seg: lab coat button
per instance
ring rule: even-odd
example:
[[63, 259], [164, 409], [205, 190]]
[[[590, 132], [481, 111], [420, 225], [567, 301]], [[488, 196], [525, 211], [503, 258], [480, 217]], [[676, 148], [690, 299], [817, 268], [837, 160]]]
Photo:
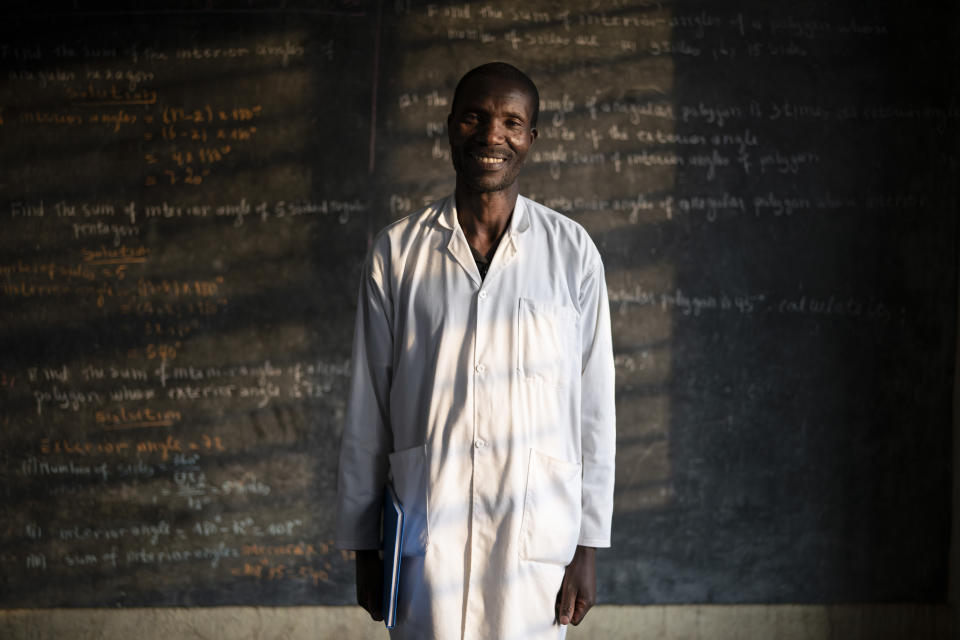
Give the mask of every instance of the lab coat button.
[[480, 291], [478, 295], [479, 299], [482, 300], [487, 299], [488, 295], [487, 291]]
[[479, 439], [479, 438], [475, 440], [475, 444], [476, 448], [483, 448], [486, 446], [486, 442], [482, 439]]
[[477, 364], [475, 369], [478, 374], [480, 374], [484, 373], [486, 368], [485, 365], [481, 364]]

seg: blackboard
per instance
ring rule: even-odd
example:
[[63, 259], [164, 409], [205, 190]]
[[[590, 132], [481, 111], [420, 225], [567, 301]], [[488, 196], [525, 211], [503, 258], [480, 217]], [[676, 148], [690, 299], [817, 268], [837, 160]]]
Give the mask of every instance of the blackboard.
[[106, 10], [95, 2], [11, 11], [0, 32], [0, 532], [0, 606], [344, 605], [352, 602], [352, 559], [331, 547], [336, 470], [359, 269], [373, 232], [394, 218], [453, 189], [444, 125], [453, 86], [463, 71], [488, 60], [505, 59], [528, 71], [541, 89], [540, 137], [529, 156], [522, 191], [584, 224], [606, 261], [617, 360], [618, 462], [613, 549], [599, 553], [600, 599], [611, 603], [943, 601], [946, 597], [957, 276], [957, 9], [822, 1], [779, 6], [756, 2], [425, 3], [397, 2], [203, 2]]

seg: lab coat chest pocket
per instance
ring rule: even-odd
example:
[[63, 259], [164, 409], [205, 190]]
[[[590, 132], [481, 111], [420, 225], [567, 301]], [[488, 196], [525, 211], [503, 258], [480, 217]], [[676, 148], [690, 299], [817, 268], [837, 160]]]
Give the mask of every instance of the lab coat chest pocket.
[[429, 539], [427, 490], [427, 480], [428, 472], [425, 445], [414, 447], [389, 454], [390, 472], [393, 486], [404, 512], [404, 520], [402, 554], [408, 556], [423, 555]]
[[573, 372], [572, 366], [577, 349], [576, 331], [577, 313], [572, 307], [545, 303], [526, 298], [520, 298], [518, 313], [518, 370], [526, 380], [557, 387], [566, 387]]
[[581, 463], [558, 460], [531, 448], [520, 536], [519, 554], [521, 559], [526, 560], [567, 565], [572, 558], [578, 542], [581, 522]]

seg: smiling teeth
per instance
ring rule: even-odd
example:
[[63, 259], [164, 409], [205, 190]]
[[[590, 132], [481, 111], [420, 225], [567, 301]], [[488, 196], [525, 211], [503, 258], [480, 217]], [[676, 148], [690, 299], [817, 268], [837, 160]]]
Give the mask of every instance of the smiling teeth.
[[479, 157], [478, 159], [481, 163], [486, 164], [496, 164], [501, 163], [505, 160], [503, 158]]

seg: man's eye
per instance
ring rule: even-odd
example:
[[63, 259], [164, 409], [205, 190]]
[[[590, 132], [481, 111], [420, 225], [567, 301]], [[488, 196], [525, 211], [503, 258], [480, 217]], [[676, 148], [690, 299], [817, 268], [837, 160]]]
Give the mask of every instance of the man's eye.
[[476, 114], [471, 113], [467, 113], [462, 116], [461, 121], [467, 123], [474, 123], [478, 121]]
[[507, 125], [512, 128], [521, 128], [524, 124], [520, 121], [516, 120], [507, 120]]

